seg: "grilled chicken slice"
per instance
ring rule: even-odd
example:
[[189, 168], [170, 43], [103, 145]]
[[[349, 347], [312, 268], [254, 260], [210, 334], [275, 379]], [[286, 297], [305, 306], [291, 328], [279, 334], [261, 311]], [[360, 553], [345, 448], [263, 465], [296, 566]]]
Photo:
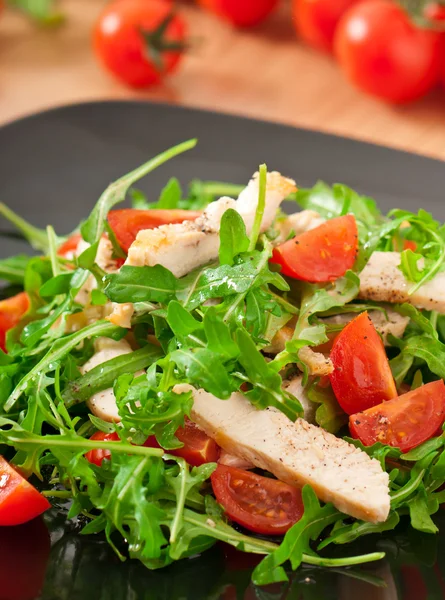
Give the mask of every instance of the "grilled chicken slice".
[[303, 211], [291, 214], [276, 222], [275, 228], [278, 232], [278, 236], [274, 241], [274, 246], [285, 242], [291, 235], [294, 237], [299, 235], [320, 225], [325, 222], [325, 219], [320, 216], [316, 211], [310, 210], [303, 210]]
[[256, 466], [272, 473], [279, 479], [295, 486], [310, 485], [323, 502], [331, 502], [341, 511], [357, 518], [372, 522], [384, 522], [388, 516], [390, 504], [387, 473], [382, 471], [380, 463], [352, 445], [301, 419], [293, 423], [282, 413], [275, 409], [258, 410], [240, 393], [235, 393], [227, 400], [220, 400], [203, 390], [197, 390], [186, 384], [175, 385], [175, 391], [179, 393], [192, 390], [194, 401], [191, 418], [227, 452], [250, 462]]
[[[385, 312], [377, 310], [368, 311], [368, 314], [378, 332], [382, 337], [385, 345], [389, 345], [388, 340], [388, 335], [392, 335], [395, 337], [399, 338], [403, 337], [406, 328], [409, 322], [409, 318], [401, 315], [388, 306], [385, 307]], [[346, 313], [321, 319], [323, 322], [336, 325], [346, 325], [357, 316], [357, 313]]]
[[360, 274], [360, 287], [359, 298], [369, 300], [393, 303], [400, 303], [407, 302], [421, 309], [436, 311], [440, 313], [445, 313], [445, 272], [441, 272], [410, 296], [409, 291], [414, 284], [406, 280], [399, 268], [400, 262], [400, 253], [394, 252], [374, 252], [366, 266]]
[[[199, 266], [207, 264], [218, 257], [219, 243], [218, 235], [221, 218], [224, 212], [230, 208], [237, 210], [244, 220], [247, 232], [250, 233], [254, 220], [258, 201], [259, 187], [258, 173], [241, 193], [236, 201], [229, 198], [223, 198], [210, 204], [202, 216], [195, 221], [186, 221], [181, 224], [166, 225], [150, 230], [144, 230], [139, 232], [134, 243], [130, 247], [126, 264], [134, 266], [151, 266], [159, 264], [167, 268], [177, 277], [181, 277]], [[267, 174], [266, 199], [266, 204], [261, 226], [261, 231], [267, 230], [272, 224], [279, 206], [284, 198], [290, 193], [296, 189], [294, 181], [286, 178], [275, 171]]]

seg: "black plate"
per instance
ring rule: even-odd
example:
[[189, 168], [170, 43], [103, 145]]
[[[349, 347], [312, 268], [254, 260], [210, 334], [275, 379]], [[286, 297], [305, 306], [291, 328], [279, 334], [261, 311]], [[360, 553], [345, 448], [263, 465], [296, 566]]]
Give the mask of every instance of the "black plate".
[[[64, 107], [18, 121], [0, 129], [0, 199], [38, 226], [53, 224], [59, 233], [67, 233], [87, 214], [107, 184], [165, 148], [192, 137], [199, 137], [199, 147], [164, 166], [148, 177], [140, 187], [154, 197], [169, 177], [175, 174], [184, 184], [195, 177], [245, 183], [261, 162], [295, 178], [300, 186], [312, 185], [317, 179], [344, 183], [375, 198], [384, 209], [399, 207], [415, 210], [422, 206], [444, 221], [445, 164], [439, 161], [333, 136], [240, 118], [162, 105], [132, 102], [100, 102]], [[185, 561], [160, 572], [150, 572], [138, 564], [120, 563], [102, 539], [84, 538], [78, 535], [79, 523], [64, 524], [63, 512], [56, 508], [44, 518], [51, 532], [51, 551], [44, 528], [37, 522], [15, 530], [0, 531], [0, 600], [31, 600], [38, 593], [39, 579], [46, 568], [46, 576], [40, 598], [47, 600], [134, 600], [185, 600], [224, 599], [303, 600], [416, 600], [444, 598], [445, 585], [445, 536], [431, 536], [411, 533], [402, 525], [395, 534], [364, 539], [359, 550], [386, 549], [387, 559], [376, 565], [344, 571], [300, 569], [289, 585], [260, 590], [248, 585], [251, 567], [240, 554], [227, 556], [224, 547], [217, 546], [201, 557]], [[19, 239], [1, 237], [0, 257], [27, 249]], [[5, 580], [19, 582], [20, 586], [6, 587]], [[13, 232], [4, 221], [0, 226], [3, 232]]]

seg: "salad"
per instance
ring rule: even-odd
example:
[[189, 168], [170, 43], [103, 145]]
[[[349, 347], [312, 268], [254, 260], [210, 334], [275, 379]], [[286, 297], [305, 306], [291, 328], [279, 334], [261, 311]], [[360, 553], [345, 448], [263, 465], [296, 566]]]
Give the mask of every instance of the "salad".
[[[297, 189], [294, 181], [261, 165], [246, 186], [194, 180], [185, 196], [176, 178], [168, 181], [157, 202], [150, 202], [134, 185], [156, 167], [195, 146], [194, 139], [167, 150], [107, 187], [90, 214], [70, 236], [60, 237], [51, 226], [40, 231], [2, 204], [0, 214], [14, 224], [39, 254], [14, 256], [0, 261], [0, 277], [13, 288], [0, 303], [0, 526], [20, 525], [49, 509], [51, 501], [68, 500], [67, 519], [84, 516], [83, 535], [103, 533], [120, 559], [138, 559], [151, 570], [202, 553], [219, 541], [260, 557], [252, 578], [257, 586], [282, 581], [302, 564], [338, 568], [382, 559], [382, 551], [359, 555], [332, 552], [335, 545], [345, 545], [360, 537], [394, 529], [402, 518], [418, 531], [437, 533], [433, 516], [445, 500], [445, 383], [445, 228], [428, 213], [396, 209], [384, 216], [373, 201], [342, 185], [317, 184], [311, 189]], [[129, 195], [134, 208], [114, 208]], [[293, 215], [282, 212], [282, 202], [294, 203]]]

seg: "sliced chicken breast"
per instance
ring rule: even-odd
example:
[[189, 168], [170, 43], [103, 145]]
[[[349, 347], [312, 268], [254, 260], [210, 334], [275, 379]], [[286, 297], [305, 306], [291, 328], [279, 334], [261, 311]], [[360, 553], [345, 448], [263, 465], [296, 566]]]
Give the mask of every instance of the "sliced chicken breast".
[[366, 266], [360, 274], [360, 287], [359, 298], [376, 301], [394, 303], [400, 303], [407, 302], [421, 309], [434, 310], [440, 313], [445, 313], [445, 272], [441, 272], [410, 296], [409, 291], [414, 284], [406, 280], [399, 268], [400, 262], [400, 253], [394, 252], [374, 252]]
[[[388, 334], [398, 338], [402, 337], [409, 322], [409, 318], [401, 315], [389, 307], [385, 307], [385, 312], [376, 310], [371, 310], [368, 313], [376, 329], [382, 337], [385, 345], [388, 345]], [[357, 316], [357, 313], [344, 313], [344, 314], [332, 316], [322, 319], [323, 322], [336, 325], [346, 325]]]
[[275, 228], [279, 233], [278, 237], [274, 240], [274, 245], [280, 244], [286, 241], [289, 237], [291, 235], [295, 237], [306, 231], [313, 229], [325, 222], [325, 219], [320, 216], [316, 211], [310, 210], [303, 210], [303, 211], [291, 214], [280, 220], [276, 223]]
[[[210, 204], [201, 217], [195, 221], [186, 221], [181, 224], [166, 225], [150, 230], [144, 230], [139, 232], [135, 241], [130, 247], [126, 264], [134, 266], [151, 266], [159, 264], [167, 268], [177, 277], [181, 277], [197, 267], [207, 264], [218, 257], [219, 243], [218, 233], [222, 214], [229, 208], [237, 210], [245, 222], [247, 232], [251, 233], [258, 201], [259, 187], [258, 173], [256, 174], [239, 196], [237, 201], [229, 198], [223, 198]], [[261, 231], [267, 230], [273, 222], [278, 208], [282, 201], [288, 194], [296, 189], [294, 181], [286, 178], [275, 171], [267, 174], [266, 204], [261, 226]]]
[[310, 484], [319, 498], [325, 502], [331, 502], [341, 511], [357, 518], [372, 522], [382, 522], [386, 520], [390, 507], [387, 473], [382, 470], [380, 463], [352, 445], [301, 419], [294, 423], [277, 409], [256, 410], [241, 393], [235, 393], [227, 400], [220, 400], [203, 390], [197, 390], [186, 384], [180, 384], [174, 388], [179, 393], [192, 390], [194, 401], [191, 418], [227, 452], [250, 462], [258, 467], [269, 471], [281, 480], [296, 486]]

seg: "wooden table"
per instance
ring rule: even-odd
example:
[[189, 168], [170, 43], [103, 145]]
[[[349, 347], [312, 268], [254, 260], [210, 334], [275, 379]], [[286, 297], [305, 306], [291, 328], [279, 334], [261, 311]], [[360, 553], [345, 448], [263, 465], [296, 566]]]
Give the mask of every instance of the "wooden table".
[[62, 0], [61, 5], [67, 16], [66, 24], [55, 30], [41, 29], [31, 24], [19, 14], [8, 11], [0, 18], [0, 123], [49, 107], [88, 100], [134, 98], [163, 101], [239, 114], [332, 132], [388, 145], [445, 159], [445, 92], [438, 91], [415, 105], [400, 107], [392, 107], [368, 97], [352, 88], [343, 78], [336, 65], [330, 58], [315, 52], [299, 43], [292, 29], [287, 5], [269, 22], [255, 31], [237, 31], [189, 3], [180, 6], [190, 24], [191, 35], [197, 39], [194, 49], [185, 59], [179, 71], [164, 86], [141, 92], [129, 89], [114, 80], [98, 66], [91, 49], [91, 30], [105, 0]]

